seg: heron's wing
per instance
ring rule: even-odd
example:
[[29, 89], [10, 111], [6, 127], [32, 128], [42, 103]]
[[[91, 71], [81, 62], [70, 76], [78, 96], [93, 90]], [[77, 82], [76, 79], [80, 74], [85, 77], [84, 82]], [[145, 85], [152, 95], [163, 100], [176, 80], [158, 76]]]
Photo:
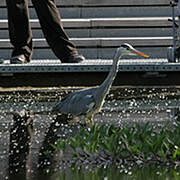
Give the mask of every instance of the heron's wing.
[[80, 92], [76, 92], [69, 95], [62, 101], [56, 104], [57, 105], [53, 108], [57, 111], [63, 113], [70, 113], [74, 115], [82, 115], [87, 113], [91, 111], [95, 105], [95, 100], [92, 94], [85, 91], [78, 91]]
[[84, 115], [89, 112], [94, 108], [95, 104], [95, 100], [93, 96], [94, 95], [85, 95], [85, 96], [79, 99], [79, 101], [78, 105], [79, 105], [77, 109], [76, 109], [78, 114], [76, 115]]

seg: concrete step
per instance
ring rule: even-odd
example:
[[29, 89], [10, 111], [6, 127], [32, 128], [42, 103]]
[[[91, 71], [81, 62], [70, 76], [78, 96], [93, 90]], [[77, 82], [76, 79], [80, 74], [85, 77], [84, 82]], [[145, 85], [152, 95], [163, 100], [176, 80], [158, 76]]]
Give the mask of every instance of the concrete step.
[[[153, 28], [154, 27], [142, 28], [130, 28], [126, 27], [128, 28], [111, 28], [87, 29], [81, 28], [83, 29], [65, 29], [70, 38], [81, 38], [90, 37], [94, 38], [103, 37], [128, 37], [157, 37], [172, 36], [172, 28], [157, 27]], [[33, 29], [33, 37], [36, 38], [44, 38], [44, 36], [41, 30], [42, 29]], [[7, 29], [0, 30], [0, 39], [7, 38], [9, 38], [9, 33]]]
[[[62, 19], [63, 24], [65, 28], [92, 28], [118, 27], [162, 27], [168, 27], [172, 26], [172, 23], [167, 20], [171, 18], [172, 17], [137, 17], [133, 18], [93, 18], [67, 19]], [[30, 19], [31, 27], [34, 28], [40, 28], [39, 20], [37, 19]], [[5, 20], [1, 19], [0, 20], [0, 28], [8, 28], [8, 21], [6, 18]]]
[[[167, 49], [171, 44], [172, 46], [172, 37], [125, 37], [123, 38], [74, 38], [70, 39], [76, 44], [78, 48], [80, 53], [84, 54], [85, 57], [89, 59], [108, 58], [112, 58], [113, 54], [113, 50], [118, 47], [125, 42], [129, 43], [133, 45], [148, 54], [153, 58], [166, 58], [167, 56], [167, 52], [166, 54]], [[33, 58], [45, 59], [50, 58], [50, 59], [55, 58], [56, 58], [52, 52], [49, 48], [48, 44], [46, 43], [45, 39], [34, 39], [34, 54]], [[0, 58], [6, 59], [10, 57], [10, 54], [12, 50], [12, 47], [9, 41], [9, 39], [1, 39], [0, 42]]]
[[[112, 1], [106, 0], [101, 1], [97, 0], [64, 0], [55, 0], [57, 6], [115, 6], [113, 5], [124, 6], [126, 5], [131, 6], [148, 5], [169, 5], [169, 0], [132, 0], [125, 0], [127, 1], [119, 0], [110, 0]], [[6, 0], [1, 0], [0, 2], [0, 6], [3, 7], [7, 6], [6, 5]], [[30, 2], [29, 0], [29, 5], [32, 6], [31, 0]]]
[[[164, 17], [171, 16], [171, 10], [170, 6], [161, 6], [156, 5], [158, 6], [114, 6], [108, 7], [110, 6], [100, 7], [102, 6], [94, 7], [90, 7], [92, 6], [86, 7], [62, 7], [58, 8], [63, 19], [64, 18], [95, 18], [118, 17], [155, 17], [159, 16]], [[1, 8], [0, 13], [0, 19], [7, 19], [7, 9], [5, 8]], [[36, 13], [34, 9], [35, 8], [30, 8], [30, 16], [32, 19], [36, 19], [37, 17]], [[177, 13], [177, 8], [176, 10], [176, 15]]]
[[[167, 20], [171, 17], [147, 17], [145, 18], [97, 18], [75, 19], [62, 19], [63, 24], [66, 31], [70, 37], [78, 37], [76, 38], [83, 37], [122, 37], [126, 36], [130, 37], [149, 36], [171, 36], [172, 34], [172, 23]], [[42, 33], [40, 25], [38, 19], [31, 19], [30, 22], [32, 27], [33, 33], [33, 37], [37, 38], [41, 38], [44, 37]], [[0, 22], [0, 38], [7, 38], [9, 37], [8, 28], [8, 21], [4, 19], [5, 20], [1, 19]]]
[[[100, 0], [67, 0], [69, 1], [61, 0], [55, 0], [63, 18], [63, 21], [66, 31], [78, 48], [80, 52], [85, 55], [87, 59], [107, 58], [111, 58], [113, 54], [113, 50], [121, 44], [125, 42], [129, 42], [154, 57], [166, 58], [167, 47], [172, 44], [172, 33], [171, 24], [167, 20], [171, 15], [171, 9], [169, 5], [169, 0], [129, 0], [125, 1], [113, 0], [112, 1], [106, 0], [98, 1]], [[38, 59], [56, 58], [45, 41], [34, 9], [30, 1], [29, 1], [30, 9], [31, 23], [33, 31], [34, 41], [34, 59], [40, 58]], [[0, 1], [0, 58], [9, 58], [12, 50], [12, 47], [8, 39], [7, 20], [7, 12], [5, 0]]]
[[[130, 43], [135, 46], [147, 47], [152, 46], [163, 46], [172, 45], [172, 37], [119, 37], [115, 38], [71, 38], [70, 40], [78, 46], [76, 47], [90, 47], [94, 48], [103, 47], [117, 47], [121, 44], [125, 42]], [[41, 38], [42, 39], [33, 39], [34, 47], [37, 48], [47, 48], [48, 46], [48, 45], [45, 39]], [[0, 48], [12, 48], [12, 46], [9, 39], [0, 39]]]
[[[113, 57], [114, 53], [113, 53], [116, 48], [107, 48], [103, 47], [105, 48], [78, 48], [79, 53], [84, 55], [86, 58], [87, 59], [109, 59]], [[138, 49], [149, 55], [150, 55], [151, 58], [167, 58], [167, 47], [161, 46], [163, 47], [137, 47], [137, 49]], [[32, 57], [34, 60], [39, 59], [57, 59], [57, 58], [53, 53], [51, 49], [47, 49], [43, 48], [45, 49], [34, 49], [33, 53], [33, 57]], [[11, 56], [12, 49], [0, 49], [0, 59], [9, 59]], [[123, 57], [126, 58], [130, 58], [128, 57]], [[135, 58], [134, 56], [133, 58]]]

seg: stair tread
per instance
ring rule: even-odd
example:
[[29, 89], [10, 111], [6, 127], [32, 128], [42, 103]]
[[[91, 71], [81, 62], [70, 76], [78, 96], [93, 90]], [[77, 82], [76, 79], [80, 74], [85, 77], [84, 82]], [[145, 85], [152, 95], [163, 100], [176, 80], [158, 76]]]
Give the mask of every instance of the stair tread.
[[[167, 20], [171, 17], [136, 17], [134, 18], [82, 18], [62, 19], [63, 24], [65, 28], [89, 28], [102, 26], [103, 27], [114, 27], [133, 26], [139, 27], [146, 26], [153, 26], [151, 27], [158, 26], [172, 26], [172, 23]], [[30, 19], [30, 21], [32, 28], [40, 28], [39, 20], [37, 19]], [[6, 19], [0, 19], [0, 28], [8, 28], [8, 20]]]
[[[101, 6], [112, 6], [117, 5], [121, 6], [128, 5], [169, 5], [169, 0], [136, 0], [138, 1], [132, 0], [134, 1], [130, 0], [123, 1], [115, 0], [110, 0], [112, 1], [106, 0], [101, 1], [97, 0], [67, 0], [69, 1], [63, 0], [55, 0], [57, 6], [94, 6], [92, 5]], [[1, 0], [0, 2], [0, 6], [6, 6], [5, 0]], [[31, 0], [30, 2], [29, 0], [29, 5], [32, 6]]]

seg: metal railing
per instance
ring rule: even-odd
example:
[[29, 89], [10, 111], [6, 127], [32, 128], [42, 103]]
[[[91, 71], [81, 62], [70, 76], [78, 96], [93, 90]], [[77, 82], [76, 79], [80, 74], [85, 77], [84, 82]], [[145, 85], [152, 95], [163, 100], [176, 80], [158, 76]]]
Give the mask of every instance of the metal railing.
[[[167, 58], [169, 62], [180, 62], [180, 1], [178, 0], [171, 0], [170, 3], [170, 5], [172, 9], [172, 19], [169, 20], [172, 21], [172, 28], [173, 42], [173, 46], [168, 48], [167, 54]], [[177, 6], [178, 10], [178, 15], [177, 13], [178, 19], [178, 20], [177, 22], [175, 10], [175, 6]]]

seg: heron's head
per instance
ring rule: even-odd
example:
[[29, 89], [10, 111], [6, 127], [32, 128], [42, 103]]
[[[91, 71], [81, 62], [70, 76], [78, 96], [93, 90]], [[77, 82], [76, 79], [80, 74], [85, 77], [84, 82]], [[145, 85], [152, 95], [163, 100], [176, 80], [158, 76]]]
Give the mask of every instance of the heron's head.
[[129, 44], [127, 43], [125, 43], [121, 45], [118, 49], [119, 52], [123, 55], [137, 55], [141, 56], [146, 57], [148, 58], [149, 56], [139, 51], [134, 48]]

